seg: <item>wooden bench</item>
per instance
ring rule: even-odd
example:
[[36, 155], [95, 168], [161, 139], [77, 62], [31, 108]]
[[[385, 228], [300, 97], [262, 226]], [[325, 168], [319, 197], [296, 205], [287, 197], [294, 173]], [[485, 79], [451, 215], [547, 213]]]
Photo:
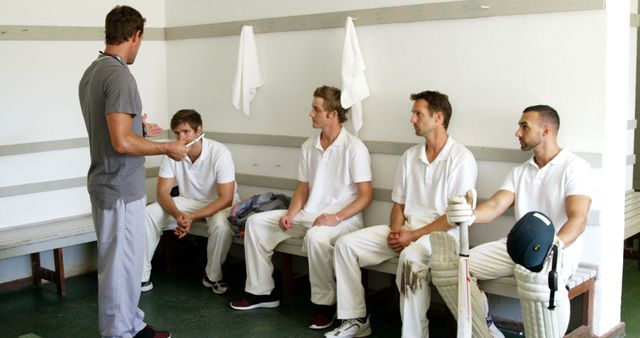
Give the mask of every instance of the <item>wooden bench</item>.
[[[583, 337], [592, 335], [595, 282], [597, 278], [597, 266], [582, 262], [568, 283], [570, 300], [579, 296], [583, 296], [582, 309], [582, 321], [579, 327], [568, 333], [565, 337]], [[292, 256], [307, 257], [302, 250], [302, 239], [293, 238], [284, 241], [275, 248], [276, 252], [283, 253], [282, 275], [283, 299], [288, 300], [292, 299], [293, 285], [293, 273]], [[510, 298], [518, 299], [516, 281], [514, 277], [506, 277], [501, 279], [480, 281], [479, 285], [486, 293]], [[362, 268], [371, 271], [375, 271], [396, 276], [398, 258], [396, 257], [376, 265]], [[208, 237], [207, 227], [204, 222], [195, 222], [192, 226], [190, 233], [197, 236]], [[234, 237], [233, 242], [239, 245], [244, 245], [243, 238]], [[522, 326], [508, 328], [523, 331]]]
[[[571, 300], [579, 296], [583, 296], [581, 320], [580, 326], [565, 335], [565, 337], [591, 337], [593, 324], [593, 310], [594, 300], [595, 282], [597, 278], [597, 266], [586, 263], [581, 263], [576, 272], [572, 277], [567, 284], [569, 288], [569, 299]], [[512, 277], [499, 278], [501, 279], [479, 281], [479, 285], [487, 294], [491, 294], [509, 298], [518, 299], [516, 279]], [[522, 331], [523, 327], [519, 325], [515, 327], [507, 327], [513, 330]], [[512, 325], [498, 325], [503, 327]]]
[[[96, 241], [96, 236], [91, 215], [81, 215], [81, 216], [57, 219], [49, 221], [4, 228], [0, 229], [0, 259], [31, 254], [32, 276], [20, 280], [1, 284], [0, 288], [12, 288], [28, 284], [41, 285], [43, 279], [53, 282], [57, 285], [57, 292], [61, 295], [65, 295], [63, 251], [64, 247]], [[573, 299], [579, 296], [583, 296], [582, 310], [582, 323], [577, 329], [569, 333], [566, 337], [581, 337], [592, 332], [594, 288], [597, 275], [597, 267], [582, 263], [569, 283], [569, 298]], [[286, 300], [293, 298], [293, 266], [292, 262], [293, 256], [306, 257], [301, 248], [303, 240], [294, 238], [282, 242], [274, 250], [283, 254], [282, 275], [284, 293], [282, 297]], [[516, 283], [514, 277], [507, 277], [494, 280], [482, 281], [478, 284], [488, 293], [505, 297], [517, 299]], [[364, 268], [366, 270], [395, 275], [398, 262], [396, 257], [379, 264]], [[39, 253], [48, 250], [53, 250], [55, 270], [46, 269], [41, 266]], [[197, 222], [192, 226], [191, 234], [203, 237], [208, 237], [207, 228], [205, 222]], [[234, 244], [243, 245], [243, 238], [233, 237]]]
[[[63, 247], [96, 241], [96, 236], [91, 215], [83, 215], [74, 217], [63, 218], [42, 222], [4, 228], [0, 228], [0, 259], [26, 255], [31, 255], [32, 276], [22, 279], [1, 284], [0, 289], [13, 288], [30, 284], [41, 285], [43, 279], [53, 282], [57, 285], [57, 291], [59, 295], [65, 295], [64, 274]], [[55, 270], [43, 268], [40, 263], [40, 252], [53, 250]]]

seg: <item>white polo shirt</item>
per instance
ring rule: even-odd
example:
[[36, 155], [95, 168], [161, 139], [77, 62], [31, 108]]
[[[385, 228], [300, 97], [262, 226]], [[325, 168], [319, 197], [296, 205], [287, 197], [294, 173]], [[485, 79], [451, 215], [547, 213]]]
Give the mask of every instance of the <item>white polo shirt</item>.
[[[556, 232], [565, 224], [568, 218], [566, 214], [565, 205], [566, 198], [571, 195], [581, 195], [591, 197], [593, 190], [589, 163], [566, 149], [562, 149], [553, 160], [540, 169], [534, 160], [534, 155], [527, 161], [511, 170], [500, 189], [515, 193], [514, 211], [516, 220], [520, 219], [523, 215], [530, 211], [539, 211], [547, 215], [553, 222]], [[571, 255], [578, 259], [581, 257], [583, 243], [581, 234], [570, 247]]]
[[302, 145], [298, 168], [298, 181], [309, 183], [309, 195], [303, 210], [310, 213], [337, 212], [356, 199], [358, 194], [356, 183], [372, 181], [370, 153], [361, 140], [351, 134], [343, 127], [335, 141], [325, 150], [321, 146], [320, 135], [310, 138]]
[[590, 178], [590, 165], [584, 160], [566, 149], [562, 149], [550, 162], [541, 169], [536, 164], [533, 156], [527, 161], [511, 170], [500, 189], [515, 193], [514, 211], [516, 220], [520, 219], [523, 215], [530, 211], [540, 211], [550, 217], [557, 231], [566, 223], [567, 219], [565, 208], [566, 197], [573, 195], [582, 195], [592, 197], [592, 182]]
[[433, 162], [429, 162], [426, 156], [426, 143], [420, 144], [405, 151], [397, 167], [392, 195], [392, 201], [404, 205], [404, 213], [406, 218], [435, 219], [446, 212], [449, 197], [464, 195], [469, 190], [475, 187], [478, 169], [474, 156], [465, 146], [456, 142], [450, 135], [443, 148]]
[[[205, 138], [202, 138], [202, 150], [200, 156], [193, 164], [188, 156], [181, 161], [175, 161], [167, 156], [163, 156], [159, 172], [159, 177], [175, 179], [179, 188], [181, 196], [195, 200], [202, 201], [212, 201], [218, 198], [216, 183], [222, 184], [231, 182], [235, 180], [235, 169], [231, 154], [226, 146], [216, 141]], [[234, 201], [240, 200], [235, 187], [234, 192]]]

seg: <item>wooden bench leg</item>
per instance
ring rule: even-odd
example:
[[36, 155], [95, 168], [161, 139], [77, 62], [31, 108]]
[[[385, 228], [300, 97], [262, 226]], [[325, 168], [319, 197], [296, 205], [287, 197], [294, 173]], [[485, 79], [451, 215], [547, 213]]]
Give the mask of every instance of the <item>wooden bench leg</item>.
[[595, 283], [594, 279], [589, 281], [588, 289], [584, 295], [583, 314], [583, 322], [587, 321], [585, 324], [589, 329], [589, 333], [592, 333], [593, 321], [593, 311], [594, 299]]
[[41, 276], [41, 272], [40, 257], [39, 253], [32, 253], [31, 256], [32, 278], [32, 283], [37, 286], [40, 286], [42, 282], [41, 281], [42, 277]]
[[164, 231], [162, 236], [162, 240], [164, 248], [165, 260], [165, 272], [171, 272], [176, 270], [176, 253], [175, 255], [176, 238], [173, 234], [173, 231]]
[[41, 265], [39, 253], [31, 253], [32, 277], [32, 283], [36, 286], [41, 286], [43, 278], [56, 284], [58, 294], [64, 296], [66, 293], [64, 282], [65, 275], [64, 271], [63, 252], [63, 248], [57, 248], [53, 250], [55, 271], [44, 268]]
[[576, 337], [591, 336], [593, 327], [593, 310], [595, 286], [595, 279], [592, 278], [576, 286], [569, 291], [569, 298], [570, 300], [578, 296], [582, 295], [582, 321], [581, 326], [572, 331], [567, 333], [565, 337]]
[[282, 280], [283, 296], [283, 300], [288, 303], [293, 299], [294, 287], [293, 264], [293, 259], [292, 255], [287, 254], [283, 254], [282, 267]]
[[62, 248], [54, 249], [54, 257], [55, 273], [53, 277], [54, 281], [53, 282], [57, 284], [57, 293], [63, 296], [66, 294], [65, 285], [65, 275], [63, 257], [63, 252]]

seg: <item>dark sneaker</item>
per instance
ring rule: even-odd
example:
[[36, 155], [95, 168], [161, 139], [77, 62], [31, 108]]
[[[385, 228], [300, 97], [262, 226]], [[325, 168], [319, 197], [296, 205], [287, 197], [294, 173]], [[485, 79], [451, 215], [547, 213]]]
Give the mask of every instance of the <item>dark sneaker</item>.
[[147, 325], [132, 338], [171, 338], [171, 333], [167, 331], [156, 331], [151, 325]]
[[342, 324], [338, 327], [331, 331], [325, 333], [325, 338], [352, 337], [366, 337], [372, 334], [369, 317], [365, 317], [367, 318], [342, 320]]
[[204, 273], [202, 283], [204, 287], [211, 288], [215, 294], [224, 294], [228, 289], [228, 285], [223, 280], [215, 281], [215, 282], [210, 280], [206, 274], [207, 273]]
[[151, 281], [149, 280], [145, 282], [142, 282], [141, 285], [141, 290], [142, 292], [146, 292], [151, 290], [153, 289], [153, 285]]
[[278, 307], [280, 303], [279, 299], [275, 296], [273, 292], [269, 295], [255, 295], [245, 292], [245, 296], [242, 300], [234, 301], [230, 302], [230, 307], [236, 310], [248, 310], [260, 308], [274, 308]]
[[315, 313], [310, 322], [309, 328], [318, 330], [325, 329], [333, 325], [336, 318], [336, 304], [332, 305], [315, 305], [316, 309]]

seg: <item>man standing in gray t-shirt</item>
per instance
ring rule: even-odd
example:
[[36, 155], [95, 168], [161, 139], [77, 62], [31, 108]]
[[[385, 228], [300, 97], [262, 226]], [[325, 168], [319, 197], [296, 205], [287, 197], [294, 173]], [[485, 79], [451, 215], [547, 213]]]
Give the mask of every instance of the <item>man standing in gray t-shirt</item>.
[[80, 103], [89, 138], [91, 158], [87, 186], [90, 195], [98, 248], [98, 286], [99, 326], [101, 337], [141, 338], [145, 337], [166, 338], [172, 336], [169, 332], [157, 331], [143, 322], [144, 314], [138, 307], [140, 292], [140, 278], [144, 253], [145, 213], [145, 181], [144, 155], [154, 155], [165, 154], [177, 161], [184, 159], [189, 148], [185, 145], [189, 140], [161, 143], [147, 141], [143, 136], [142, 105], [136, 82], [127, 66], [135, 61], [141, 43], [145, 20], [137, 10], [127, 6], [117, 6], [107, 14], [105, 23], [106, 43], [105, 51], [87, 68], [79, 84]]

